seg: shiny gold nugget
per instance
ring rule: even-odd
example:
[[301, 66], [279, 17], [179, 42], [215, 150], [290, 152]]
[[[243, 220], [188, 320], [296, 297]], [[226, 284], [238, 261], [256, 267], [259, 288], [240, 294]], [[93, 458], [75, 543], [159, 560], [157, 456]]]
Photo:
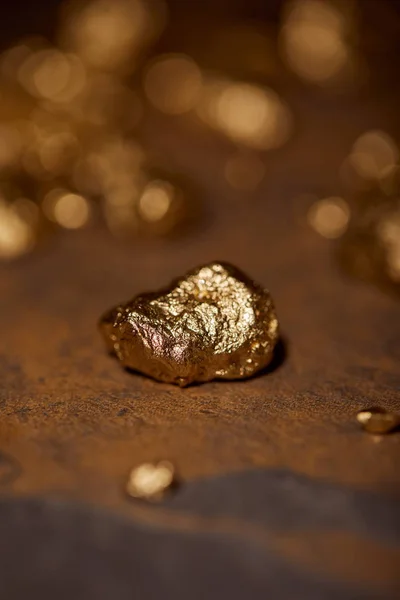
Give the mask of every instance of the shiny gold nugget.
[[386, 410], [379, 407], [374, 407], [362, 410], [357, 413], [357, 420], [367, 432], [375, 434], [384, 434], [389, 433], [400, 426], [400, 416], [386, 411]]
[[161, 500], [164, 495], [167, 491], [173, 485], [175, 477], [175, 470], [173, 464], [167, 461], [162, 461], [156, 464], [150, 463], [145, 463], [133, 469], [130, 473], [126, 489], [127, 492], [131, 497], [149, 500]]
[[278, 339], [278, 321], [270, 294], [234, 267], [228, 264], [214, 262], [194, 270], [181, 279], [174, 281], [168, 289], [138, 296], [126, 304], [116, 307], [104, 315], [100, 322], [100, 328], [110, 351], [115, 354], [124, 366], [141, 372], [158, 380], [185, 386], [194, 382], [203, 382], [215, 379], [239, 379], [249, 377], [267, 365], [271, 360], [274, 347]]

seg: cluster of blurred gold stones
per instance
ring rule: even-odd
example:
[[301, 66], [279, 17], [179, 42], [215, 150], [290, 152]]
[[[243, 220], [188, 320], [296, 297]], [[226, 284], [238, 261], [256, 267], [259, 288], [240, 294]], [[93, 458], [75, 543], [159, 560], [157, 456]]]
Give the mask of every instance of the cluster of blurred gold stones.
[[283, 12], [279, 45], [266, 24], [235, 22], [207, 27], [209, 68], [200, 65], [193, 57], [183, 53], [154, 54], [153, 46], [168, 25], [168, 12], [163, 0], [75, 0], [63, 3], [55, 44], [38, 37], [20, 41], [0, 56], [0, 86], [2, 97], [0, 112], [0, 180], [14, 183], [11, 197], [4, 186], [0, 188], [0, 258], [17, 257], [33, 248], [39, 232], [52, 226], [75, 230], [86, 226], [98, 212], [112, 233], [129, 236], [143, 231], [161, 235], [179, 228], [191, 204], [174, 178], [149, 168], [149, 153], [138, 141], [138, 130], [148, 107], [172, 118], [191, 118], [230, 141], [231, 149], [222, 170], [226, 183], [239, 193], [256, 191], [265, 178], [265, 152], [279, 147], [288, 141], [294, 125], [290, 108], [276, 91], [264, 83], [276, 70], [276, 55], [279, 51], [288, 68], [304, 80], [322, 85], [341, 79], [354, 58], [351, 31], [352, 13], [334, 0], [298, 0], [287, 3]]
[[400, 293], [400, 151], [395, 141], [387, 132], [380, 130], [370, 130], [358, 137], [353, 144], [349, 154], [343, 163], [340, 173], [347, 200], [341, 197], [315, 198], [309, 207], [308, 214], [309, 225], [322, 236], [329, 239], [340, 238], [337, 253], [341, 266], [349, 273], [360, 279], [373, 282], [397, 294]]
[[27, 39], [8, 49], [0, 57], [0, 87], [2, 98], [0, 109], [0, 259], [16, 258], [34, 248], [40, 232], [59, 227], [72, 230], [86, 226], [96, 214], [100, 215], [114, 234], [123, 235], [143, 232], [165, 235], [180, 225], [185, 213], [186, 199], [175, 179], [168, 174], [154, 170], [144, 149], [137, 140], [136, 130], [143, 112], [143, 103], [138, 90], [128, 83], [137, 69], [144, 52], [163, 30], [166, 20], [166, 10], [162, 0], [89, 0], [64, 4], [56, 45], [41, 38]]
[[[157, 112], [174, 123], [180, 119], [193, 133], [204, 127], [227, 142], [221, 174], [233, 193], [249, 195], [264, 185], [268, 153], [286, 144], [291, 138], [295, 124], [291, 108], [271, 83], [280, 78], [282, 67], [306, 84], [336, 90], [354, 89], [369, 74], [357, 47], [358, 26], [357, 3], [352, 0], [287, 0], [283, 5], [280, 24], [227, 20], [222, 24], [207, 22], [207, 44], [204, 45], [205, 26], [196, 24], [191, 29], [197, 42], [185, 35], [186, 52], [155, 53], [160, 36], [171, 31], [165, 0], [75, 0], [63, 2], [55, 44], [38, 37], [21, 41], [0, 55], [0, 258], [13, 258], [32, 250], [40, 232], [53, 228], [80, 229], [99, 216], [113, 234], [126, 237], [143, 233], [162, 235], [177, 231], [192, 212], [192, 199], [176, 177], [152, 164], [149, 149], [139, 142], [142, 124]], [[398, 286], [400, 279], [399, 208], [397, 204], [399, 147], [387, 132], [371, 129], [355, 140], [340, 170], [341, 191], [315, 200], [308, 207], [308, 224], [324, 238], [339, 239], [351, 268], [365, 278], [368, 270]]]

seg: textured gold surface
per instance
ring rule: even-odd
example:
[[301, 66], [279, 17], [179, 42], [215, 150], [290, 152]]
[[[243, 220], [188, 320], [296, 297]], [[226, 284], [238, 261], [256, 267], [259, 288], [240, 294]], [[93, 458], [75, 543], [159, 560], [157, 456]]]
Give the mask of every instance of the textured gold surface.
[[400, 424], [400, 418], [397, 414], [389, 412], [382, 408], [378, 407], [373, 407], [371, 408], [362, 410], [358, 412], [357, 417], [358, 421], [367, 432], [375, 434], [385, 434], [395, 430]]
[[183, 278], [173, 282], [169, 289], [138, 296], [125, 305], [117, 306], [102, 317], [100, 327], [110, 351], [115, 354], [124, 366], [139, 371], [156, 379], [184, 386], [194, 382], [202, 382], [214, 379], [239, 379], [251, 376], [270, 362], [278, 336], [278, 323], [270, 294], [231, 265], [215, 262], [196, 269]]
[[170, 489], [174, 482], [175, 476], [175, 470], [173, 464], [168, 461], [162, 461], [158, 463], [144, 463], [133, 469], [130, 473], [126, 489], [127, 493], [132, 497], [155, 501], [161, 500], [165, 493]]

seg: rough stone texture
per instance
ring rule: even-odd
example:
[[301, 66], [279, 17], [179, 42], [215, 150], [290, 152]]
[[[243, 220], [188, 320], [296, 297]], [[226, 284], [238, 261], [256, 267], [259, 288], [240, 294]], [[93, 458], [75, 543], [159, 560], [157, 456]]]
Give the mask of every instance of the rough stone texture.
[[100, 327], [110, 351], [114, 353], [124, 366], [141, 372], [158, 380], [185, 386], [191, 383], [209, 381], [213, 379], [242, 379], [252, 375], [269, 364], [278, 336], [278, 323], [270, 294], [233, 266], [225, 263], [214, 262], [191, 271], [183, 278], [173, 282], [168, 290], [138, 296], [126, 304], [114, 308], [101, 319]]

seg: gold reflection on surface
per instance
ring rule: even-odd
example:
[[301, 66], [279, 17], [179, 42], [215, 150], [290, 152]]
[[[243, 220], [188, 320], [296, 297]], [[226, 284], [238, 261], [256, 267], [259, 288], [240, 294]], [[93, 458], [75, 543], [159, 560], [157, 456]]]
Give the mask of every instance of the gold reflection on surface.
[[161, 500], [165, 493], [170, 489], [174, 482], [175, 476], [175, 469], [172, 463], [168, 461], [162, 461], [158, 463], [145, 463], [133, 469], [130, 474], [126, 488], [128, 495], [132, 497], [154, 501]]
[[60, 188], [51, 190], [45, 197], [42, 204], [42, 210], [48, 218], [62, 227], [69, 229], [78, 229], [86, 225], [90, 216], [90, 207], [88, 202], [84, 197]]
[[289, 136], [291, 128], [291, 114], [289, 110], [276, 93], [271, 89], [247, 83], [230, 82], [221, 80], [208, 82], [205, 88], [198, 110], [199, 116], [209, 125], [218, 129], [234, 141], [238, 142], [257, 149], [268, 149], [280, 146], [286, 141]]
[[24, 218], [22, 207], [20, 207], [20, 210], [12, 205], [7, 204], [4, 199], [0, 196], [0, 258], [5, 259], [13, 259], [29, 252], [33, 247], [35, 243], [35, 233], [33, 225], [29, 218]]
[[188, 56], [171, 54], [157, 57], [148, 67], [144, 77], [144, 88], [148, 99], [157, 109], [165, 113], [175, 115], [182, 114], [191, 110], [195, 106], [201, 91], [202, 83], [202, 75], [200, 70], [196, 63]]
[[347, 41], [348, 27], [345, 17], [332, 2], [320, 0], [295, 0], [287, 5], [284, 17], [284, 25], [281, 32], [281, 45], [284, 56], [292, 69], [301, 77], [314, 83], [325, 83], [339, 75], [350, 59]]
[[224, 171], [225, 179], [232, 188], [243, 191], [251, 191], [256, 189], [262, 181], [265, 175], [266, 170], [264, 162], [255, 154], [247, 153], [237, 153], [226, 160]]
[[347, 203], [341, 197], [331, 197], [317, 201], [310, 207], [308, 214], [308, 221], [312, 228], [322, 236], [329, 239], [334, 239], [340, 237], [346, 231], [350, 217], [350, 211]]
[[349, 159], [352, 166], [356, 172], [361, 178], [368, 179], [380, 179], [388, 175], [394, 168], [398, 162], [399, 158], [399, 151], [396, 144], [389, 134], [380, 130], [371, 130], [358, 138], [354, 145]]

